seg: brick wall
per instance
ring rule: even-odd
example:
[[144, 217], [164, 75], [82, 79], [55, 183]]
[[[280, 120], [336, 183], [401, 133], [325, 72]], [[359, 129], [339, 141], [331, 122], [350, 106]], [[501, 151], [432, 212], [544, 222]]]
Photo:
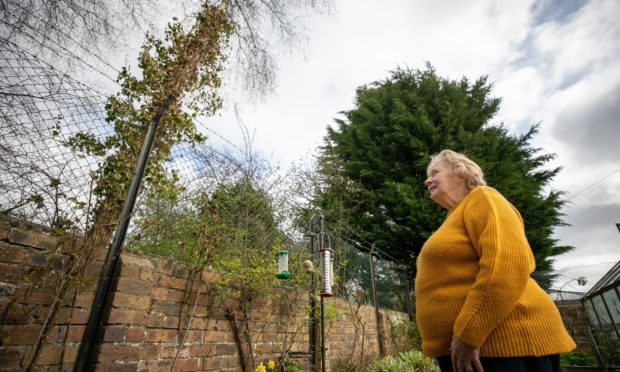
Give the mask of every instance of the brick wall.
[[[121, 257], [121, 265], [101, 342], [97, 350], [97, 371], [170, 371], [173, 363], [177, 371], [220, 370], [241, 370], [240, 347], [247, 355], [250, 345], [236, 342], [235, 331], [222, 303], [215, 300], [213, 273], [203, 272], [201, 281], [188, 290], [189, 266], [138, 252], [124, 252]], [[0, 218], [0, 319], [2, 342], [0, 349], [0, 371], [22, 370], [20, 366], [27, 360], [61, 286], [62, 271], [76, 259], [70, 254], [76, 245], [70, 238], [59, 239], [51, 231], [32, 225]], [[72, 370], [86, 324], [101, 261], [92, 260], [87, 266], [78, 291], [75, 283], [68, 288], [36, 359], [35, 370], [42, 371]], [[378, 355], [377, 328], [374, 307], [358, 306], [343, 300], [330, 298], [324, 301], [333, 309], [326, 328], [327, 367], [352, 359], [371, 358]], [[306, 308], [309, 300], [306, 295], [300, 302], [287, 326], [282, 318], [283, 305], [266, 298], [253, 313], [248, 323], [255, 363], [280, 357], [285, 344], [294, 352], [307, 352], [309, 336]], [[406, 320], [407, 314], [381, 312], [380, 329], [389, 338], [389, 323], [386, 318]], [[307, 369], [307, 355], [300, 353], [305, 358], [297, 359]], [[235, 314], [236, 322], [243, 322], [241, 315]], [[193, 306], [182, 306], [187, 293], [187, 302]], [[191, 323], [188, 317], [193, 308]]]
[[588, 320], [583, 307], [579, 301], [557, 301], [556, 304], [561, 314], [566, 327], [573, 338], [577, 345], [578, 349], [590, 352], [592, 352], [592, 347], [588, 338], [590, 327]]

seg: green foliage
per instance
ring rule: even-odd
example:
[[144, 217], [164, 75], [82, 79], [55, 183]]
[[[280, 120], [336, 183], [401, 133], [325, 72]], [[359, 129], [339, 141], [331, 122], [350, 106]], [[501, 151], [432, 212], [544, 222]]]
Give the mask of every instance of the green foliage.
[[598, 364], [596, 358], [591, 354], [587, 352], [580, 350], [576, 350], [572, 352], [564, 353], [560, 354], [560, 364], [568, 366], [597, 366]]
[[190, 264], [201, 265], [208, 256], [210, 249], [217, 249], [218, 239], [224, 228], [216, 209], [212, 205], [208, 196], [203, 194], [189, 199], [184, 203], [173, 202], [165, 198], [159, 198], [151, 193], [147, 197], [143, 208], [135, 214], [134, 219], [137, 232], [128, 238], [128, 247]]
[[285, 358], [281, 363], [284, 372], [302, 372], [303, 370], [300, 364], [289, 358]]
[[410, 350], [420, 350], [422, 341], [419, 330], [415, 322], [406, 321], [406, 322], [395, 323], [390, 321], [390, 333], [391, 337], [390, 340], [392, 353], [397, 352], [404, 352]]
[[499, 108], [500, 99], [490, 97], [491, 86], [485, 76], [473, 82], [465, 78], [457, 81], [440, 78], [429, 64], [425, 70], [396, 69], [386, 80], [358, 88], [356, 92], [356, 107], [344, 113], [344, 118], [336, 120], [336, 127], [330, 127], [318, 163], [321, 181], [316, 200], [328, 218], [344, 221], [364, 238], [399, 261], [409, 265], [410, 275], [414, 270], [413, 264], [425, 240], [440, 226], [446, 212], [429, 198], [424, 182], [430, 156], [446, 148], [464, 153], [480, 164], [490, 185], [502, 192], [520, 211], [524, 218], [528, 237], [536, 257], [539, 271], [550, 271], [549, 257], [566, 252], [570, 247], [558, 246], [550, 236], [554, 227], [562, 224], [560, 210], [563, 204], [560, 191], [543, 191], [560, 169], [543, 169], [554, 156], [542, 153], [529, 145], [538, 128], [535, 124], [524, 135], [516, 137], [509, 134], [506, 127], [488, 124]]
[[[176, 171], [166, 169], [165, 164], [169, 160], [172, 146], [182, 143], [192, 145], [204, 141], [205, 137], [196, 130], [193, 119], [196, 115], [213, 115], [221, 106], [221, 101], [216, 92], [221, 83], [219, 76], [223, 68], [224, 56], [231, 30], [221, 11], [206, 4], [196, 16], [194, 27], [186, 32], [178, 21], [168, 25], [164, 40], [159, 40], [149, 34], [138, 58], [141, 74], [133, 75], [128, 68], [122, 68], [117, 80], [121, 86], [120, 92], [109, 98], [105, 106], [106, 121], [114, 126], [114, 134], [106, 138], [98, 138], [91, 134], [78, 133], [66, 141], [66, 145], [79, 153], [105, 157], [96, 172], [96, 184], [93, 192], [98, 201], [94, 210], [96, 223], [113, 225], [112, 221], [118, 216], [128, 189], [137, 160], [149, 125], [158, 110], [163, 109], [165, 99], [172, 99], [171, 103], [160, 120], [156, 138], [153, 145], [143, 182], [143, 189], [174, 202], [182, 188], [177, 185], [178, 177]], [[190, 113], [183, 110], [183, 106], [191, 109]]]
[[220, 283], [226, 286], [241, 288], [243, 298], [253, 299], [260, 294], [266, 294], [278, 283], [275, 277], [277, 252], [284, 247], [282, 237], [277, 228], [268, 196], [263, 192], [254, 188], [250, 182], [244, 180], [232, 185], [221, 185], [212, 195], [211, 199], [213, 206], [219, 213], [224, 228], [222, 232], [220, 250], [213, 264], [214, 269], [220, 274]]
[[426, 357], [419, 351], [409, 351], [392, 356], [388, 356], [371, 364], [367, 371], [370, 372], [439, 372], [439, 368], [435, 363], [433, 359]]

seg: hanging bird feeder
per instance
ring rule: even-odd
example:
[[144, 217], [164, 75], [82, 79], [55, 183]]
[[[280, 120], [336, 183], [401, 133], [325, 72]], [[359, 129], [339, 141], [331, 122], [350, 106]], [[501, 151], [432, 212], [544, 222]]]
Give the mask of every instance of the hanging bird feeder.
[[333, 273], [332, 250], [329, 248], [324, 248], [319, 249], [321, 276], [321, 280], [320, 297], [329, 297], [333, 296], [332, 290], [333, 282]]
[[276, 274], [276, 278], [281, 279], [288, 279], [291, 277], [291, 273], [288, 270], [288, 260], [289, 252], [286, 250], [280, 250], [278, 254], [278, 273]]

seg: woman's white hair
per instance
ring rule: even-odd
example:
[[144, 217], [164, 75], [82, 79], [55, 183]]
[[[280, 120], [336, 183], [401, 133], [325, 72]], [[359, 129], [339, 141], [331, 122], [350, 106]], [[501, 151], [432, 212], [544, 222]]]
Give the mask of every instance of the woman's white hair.
[[480, 166], [463, 154], [450, 150], [442, 150], [441, 152], [433, 156], [427, 168], [427, 174], [430, 170], [430, 168], [438, 162], [442, 161], [448, 164], [453, 174], [464, 179], [466, 181], [466, 185], [470, 190], [478, 186], [482, 186], [486, 185], [483, 172]]

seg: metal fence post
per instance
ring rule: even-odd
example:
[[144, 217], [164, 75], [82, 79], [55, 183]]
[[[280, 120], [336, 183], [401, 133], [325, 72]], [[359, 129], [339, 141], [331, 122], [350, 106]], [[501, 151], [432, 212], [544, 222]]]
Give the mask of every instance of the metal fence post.
[[380, 314], [379, 310], [376, 290], [375, 273], [374, 274], [375, 268], [373, 254], [375, 246], [374, 247], [374, 243], [369, 254], [370, 265], [371, 281], [372, 294], [373, 298], [373, 302], [375, 310], [376, 327], [377, 333], [377, 338], [380, 357], [385, 357], [383, 331], [380, 324]]
[[155, 138], [155, 134], [160, 120], [171, 104], [176, 100], [176, 96], [169, 96], [158, 109], [149, 125], [141, 151], [121, 214], [112, 242], [109, 248], [96, 291], [83, 338], [79, 349], [74, 368], [76, 372], [91, 370], [95, 347], [101, 336], [103, 325], [103, 314], [108, 305], [113, 282], [118, 266], [121, 246], [125, 238], [130, 218], [137, 196], [150, 152]]

